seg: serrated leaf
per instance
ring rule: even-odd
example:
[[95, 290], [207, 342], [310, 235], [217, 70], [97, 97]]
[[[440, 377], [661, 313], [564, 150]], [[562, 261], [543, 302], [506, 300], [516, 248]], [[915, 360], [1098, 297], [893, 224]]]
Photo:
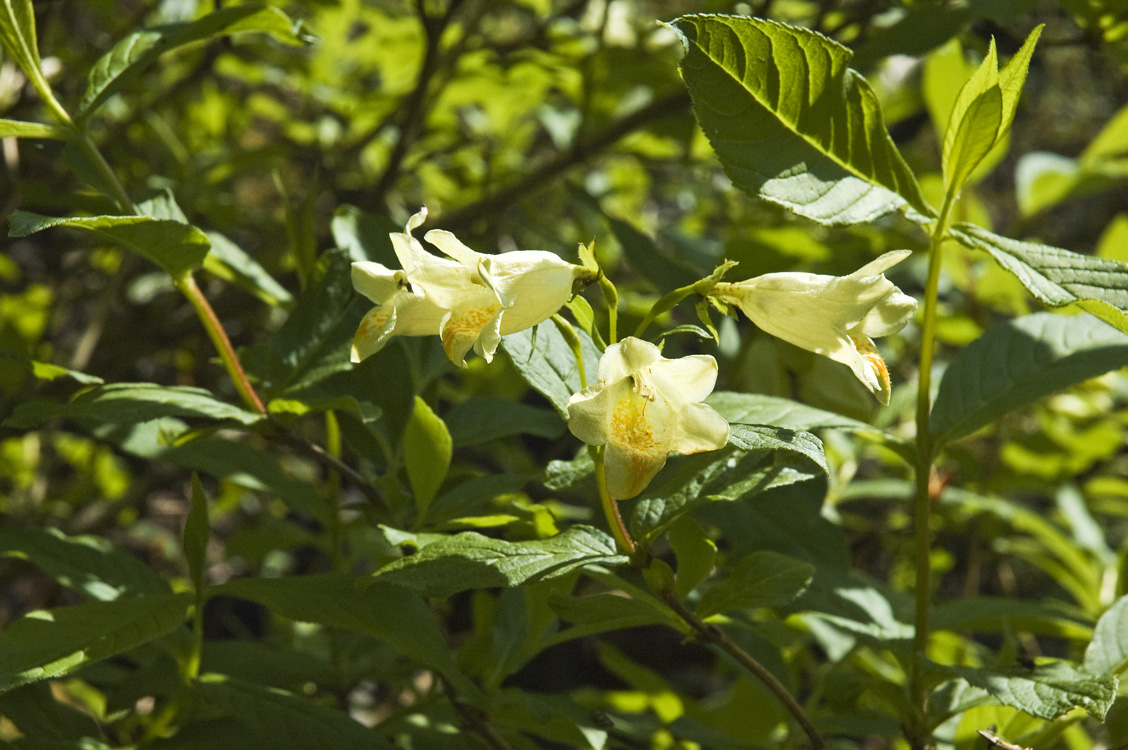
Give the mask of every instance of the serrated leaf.
[[916, 219], [934, 216], [912, 173], [889, 137], [876, 95], [862, 76], [848, 67], [852, 52], [817, 32], [750, 17], [700, 15], [679, 17], [671, 26], [682, 36], [687, 52], [681, 64], [681, 72], [693, 98], [696, 115], [731, 179], [739, 188], [824, 224], [847, 224], [865, 222], [907, 207]]
[[442, 419], [436, 415], [422, 398], [417, 396], [412, 414], [404, 433], [404, 464], [413, 493], [420, 521], [424, 518], [431, 503], [446, 477], [451, 462], [453, 447], [451, 435]]
[[111, 601], [99, 601], [34, 612], [10, 624], [0, 635], [0, 691], [39, 680], [62, 676], [92, 662], [100, 660], [142, 644], [173, 629], [184, 621], [193, 597], [187, 594], [164, 594], [140, 597], [124, 597]]
[[9, 237], [22, 237], [53, 227], [69, 227], [91, 232], [105, 239], [116, 243], [156, 264], [173, 277], [201, 267], [210, 247], [208, 236], [199, 228], [170, 219], [159, 219], [143, 216], [49, 217], [23, 211], [14, 211], [9, 219], [10, 225]]
[[378, 733], [351, 718], [347, 712], [328, 707], [302, 696], [216, 674], [204, 674], [191, 685], [191, 697], [223, 715], [232, 717], [250, 733], [250, 737], [241, 737], [242, 742], [269, 747], [331, 747], [337, 750], [391, 750], [391, 745]]
[[299, 34], [300, 27], [279, 9], [259, 3], [223, 8], [191, 22], [174, 24], [133, 32], [120, 41], [96, 62], [89, 74], [87, 89], [76, 111], [77, 120], [86, 119], [107, 99], [133, 80], [163, 53], [180, 46], [239, 32], [264, 32], [285, 43], [297, 45], [305, 42]]
[[210, 595], [223, 594], [259, 603], [278, 616], [301, 622], [309, 622], [373, 636], [413, 659], [440, 671], [449, 678], [454, 678], [457, 672], [444, 633], [435, 615], [415, 593], [385, 582], [337, 574], [322, 574], [297, 577], [236, 579], [210, 589]]
[[197, 474], [193, 472], [192, 483], [191, 502], [183, 534], [183, 546], [191, 578], [198, 595], [202, 591], [205, 584], [204, 577], [207, 545], [210, 533], [208, 506], [205, 492]]
[[739, 560], [729, 571], [725, 577], [705, 590], [697, 609], [698, 616], [702, 618], [731, 611], [762, 607], [778, 607], [788, 604], [800, 595], [809, 585], [815, 574], [815, 567], [809, 563], [777, 553], [768, 551], [757, 551]]
[[19, 121], [0, 118], [0, 138], [12, 137], [21, 138], [66, 140], [70, 135], [64, 128], [33, 122]]
[[967, 177], [996, 142], [1002, 120], [1003, 97], [998, 80], [996, 47], [993, 38], [985, 59], [961, 89], [953, 107], [943, 141], [942, 158], [945, 187], [949, 194], [957, 194]]
[[805, 457], [822, 470], [825, 476], [829, 478], [830, 472], [820, 440], [812, 434], [801, 430], [793, 430], [773, 425], [731, 424], [729, 443], [745, 451], [785, 451]]
[[262, 419], [262, 415], [219, 400], [206, 389], [183, 386], [162, 386], [150, 383], [116, 383], [87, 389], [68, 403], [34, 401], [19, 405], [3, 425], [23, 429], [31, 429], [50, 419], [58, 417], [112, 424], [140, 423], [165, 417], [186, 417], [219, 420], [230, 420], [246, 425], [254, 424]]
[[1083, 666], [1089, 671], [1097, 675], [1108, 676], [1118, 675], [1128, 668], [1128, 595], [1116, 601], [1098, 620], [1092, 639], [1085, 652]]
[[1082, 708], [1092, 717], [1102, 721], [1115, 699], [1117, 684], [1115, 678], [1096, 676], [1068, 662], [1055, 662], [1048, 664], [1040, 664], [1032, 669], [1021, 667], [999, 670], [958, 667], [952, 669], [974, 686], [984, 689], [1005, 705], [1024, 711], [1035, 717], [1052, 720], [1076, 708]]
[[57, 529], [42, 529], [0, 530], [0, 556], [22, 558], [33, 564], [53, 581], [96, 600], [111, 601], [127, 594], [140, 595], [169, 593], [168, 583], [156, 571], [128, 552], [103, 538], [88, 536], [67, 536]]
[[1075, 304], [1109, 324], [1128, 334], [1128, 265], [1114, 260], [1076, 253], [1060, 248], [1001, 237], [977, 226], [969, 224], [958, 224], [951, 231], [966, 246], [986, 251], [1004, 268], [1014, 274], [1025, 287], [1042, 303], [1052, 307]]
[[[501, 346], [527, 383], [547, 398], [566, 421], [568, 416], [567, 405], [571, 396], [581, 390], [581, 386], [574, 354], [561, 333], [552, 325], [542, 325], [504, 337]], [[599, 351], [585, 331], [578, 330], [588, 381], [593, 383], [598, 374]]]
[[556, 578], [589, 564], [616, 565], [626, 562], [627, 558], [617, 552], [613, 539], [605, 532], [586, 526], [576, 526], [550, 539], [521, 542], [508, 542], [483, 536], [475, 532], [464, 532], [430, 544], [414, 555], [395, 561], [375, 572], [376, 579], [404, 586], [425, 595], [443, 598], [464, 590], [482, 588], [519, 586]]
[[847, 417], [806, 405], [790, 399], [759, 394], [718, 391], [710, 395], [704, 402], [717, 411], [731, 423], [770, 425], [792, 430], [838, 429], [870, 434], [889, 440], [895, 439], [876, 426]]
[[1002, 119], [1000, 127], [1000, 135], [1006, 133], [1010, 128], [1013, 122], [1022, 88], [1026, 80], [1029, 66], [1034, 50], [1044, 28], [1044, 24], [1041, 24], [1031, 31], [1020, 50], [1015, 54], [999, 73], [998, 78], [998, 83], [1002, 93]]
[[932, 412], [931, 431], [937, 444], [960, 438], [994, 421], [1007, 412], [1074, 384], [1128, 365], [1128, 335], [1090, 316], [1064, 316], [1051, 313], [1040, 313], [1008, 321], [995, 327], [955, 355], [943, 376]]

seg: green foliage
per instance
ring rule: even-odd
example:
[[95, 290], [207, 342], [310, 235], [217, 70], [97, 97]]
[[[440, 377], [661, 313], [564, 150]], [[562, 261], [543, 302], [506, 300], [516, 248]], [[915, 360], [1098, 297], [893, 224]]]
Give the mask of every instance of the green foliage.
[[[1092, 750], [1128, 741], [1124, 679], [1128, 661], [1128, 386], [1128, 231], [1120, 197], [1128, 159], [1126, 16], [1115, 2], [699, 3], [688, 16], [642, 0], [233, 3], [90, 0], [66, 5], [0, 0], [0, 202], [9, 240], [0, 259], [0, 746], [15, 748], [624, 748], [981, 749], [985, 730], [1004, 747]], [[771, 300], [750, 325], [717, 285], [747, 281]], [[497, 337], [501, 354], [452, 366], [452, 349]], [[362, 363], [349, 356], [360, 325], [390, 337]], [[867, 279], [853, 272], [898, 249], [905, 261]], [[624, 477], [648, 479], [632, 498], [612, 497]], [[577, 437], [584, 417], [606, 443], [586, 446]], [[597, 393], [604, 400], [585, 417], [568, 408]], [[353, 289], [354, 262], [367, 262], [365, 295]]]

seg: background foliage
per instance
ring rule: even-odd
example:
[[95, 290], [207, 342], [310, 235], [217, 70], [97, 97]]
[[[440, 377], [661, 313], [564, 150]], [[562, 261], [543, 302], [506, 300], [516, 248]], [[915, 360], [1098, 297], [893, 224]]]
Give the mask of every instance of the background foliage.
[[[674, 459], [640, 500], [623, 505], [629, 529], [676, 570], [675, 592], [793, 693], [832, 745], [981, 747], [980, 728], [1025, 746], [1079, 750], [1128, 744], [1128, 706], [1115, 679], [1128, 662], [1128, 478], [1125, 337], [1087, 314], [1124, 328], [1123, 263], [1128, 261], [1128, 12], [1120, 2], [648, 2], [644, 0], [327, 0], [267, 5], [161, 0], [53, 0], [33, 5], [40, 66], [56, 99], [90, 139], [67, 139], [6, 27], [0, 72], [1, 210], [10, 217], [0, 274], [0, 739], [17, 747], [779, 747], [810, 743], [775, 695], [661, 599], [602, 531], [589, 460], [559, 414], [577, 385], [571, 352], [552, 326], [506, 338], [497, 360], [455, 371], [435, 339], [401, 339], [355, 366], [347, 346], [368, 305], [351, 292], [350, 260], [395, 261], [388, 238], [424, 203], [430, 220], [480, 251], [547, 248], [574, 262], [578, 243], [590, 243], [619, 292], [620, 331], [632, 331], [662, 293], [705, 277], [725, 258], [739, 262], [729, 280], [789, 269], [846, 275], [888, 249], [920, 250], [889, 274], [909, 295], [926, 296], [929, 237], [901, 214], [859, 222], [771, 202], [777, 196], [724, 167], [707, 106], [694, 109], [679, 67], [686, 49], [666, 23], [687, 12], [755, 15], [818, 31], [847, 45], [919, 190], [909, 208], [940, 206], [954, 179], [964, 184], [940, 275], [933, 436], [943, 442], [931, 483], [932, 628], [924, 710], [910, 696], [916, 557], [911, 456], [921, 327], [881, 341], [895, 389], [884, 409], [837, 364], [723, 318], [717, 346], [692, 335], [669, 335], [666, 352], [715, 354], [722, 377], [711, 403], [733, 423], [770, 424], [811, 438], [782, 449], [751, 433], [723, 452]], [[1012, 95], [1014, 126], [973, 168], [943, 170], [982, 142], [944, 139], [962, 85], [995, 50], [1004, 65], [1044, 23], [1020, 99]], [[271, 416], [247, 409], [189, 303], [192, 282], [210, 302]], [[101, 154], [140, 212], [129, 217], [93, 154]], [[1047, 270], [1046, 246], [1082, 253], [1062, 270]], [[681, 308], [659, 320], [666, 329], [699, 321]], [[1060, 347], [1007, 348], [1020, 337]], [[901, 190], [897, 166], [878, 181]]]

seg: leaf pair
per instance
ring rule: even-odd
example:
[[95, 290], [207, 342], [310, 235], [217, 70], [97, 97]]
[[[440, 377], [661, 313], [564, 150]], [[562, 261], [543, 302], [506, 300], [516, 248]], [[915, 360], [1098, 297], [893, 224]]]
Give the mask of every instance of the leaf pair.
[[995, 42], [991, 40], [987, 57], [960, 91], [950, 116], [943, 143], [942, 159], [945, 189], [949, 196], [956, 196], [973, 171], [994, 146], [1007, 136], [1014, 119], [1021, 90], [1025, 81], [1032, 53], [1043, 27], [1039, 25], [1028, 37], [1020, 50], [1001, 71], [999, 71]]

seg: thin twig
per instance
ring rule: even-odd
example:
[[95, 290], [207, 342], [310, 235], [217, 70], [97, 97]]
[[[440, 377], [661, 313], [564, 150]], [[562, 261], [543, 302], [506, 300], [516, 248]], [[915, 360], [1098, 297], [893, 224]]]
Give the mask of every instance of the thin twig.
[[688, 92], [683, 90], [654, 101], [609, 125], [601, 131], [568, 149], [559, 152], [522, 178], [477, 201], [439, 217], [444, 228], [450, 230], [464, 227], [481, 217], [489, 215], [519, 199], [527, 196], [578, 164], [610, 147], [626, 136], [650, 122], [683, 113], [692, 104]]
[[384, 501], [379, 492], [358, 472], [321, 446], [283, 431], [279, 428], [277, 432], [268, 435], [268, 439], [282, 443], [312, 458], [331, 470], [336, 471], [350, 480], [369, 500], [380, 506], [384, 506]]
[[665, 593], [665, 601], [686, 623], [690, 625], [700, 638], [719, 647], [731, 656], [775, 694], [796, 720], [810, 740], [815, 750], [823, 750], [827, 743], [803, 708], [787, 689], [772, 673], [738, 645], [721, 629], [703, 621], [685, 605], [673, 591]]
[[1006, 741], [999, 737], [985, 730], [977, 730], [977, 733], [993, 746], [999, 747], [1003, 750], [1032, 750], [1032, 748], [1025, 747]]

